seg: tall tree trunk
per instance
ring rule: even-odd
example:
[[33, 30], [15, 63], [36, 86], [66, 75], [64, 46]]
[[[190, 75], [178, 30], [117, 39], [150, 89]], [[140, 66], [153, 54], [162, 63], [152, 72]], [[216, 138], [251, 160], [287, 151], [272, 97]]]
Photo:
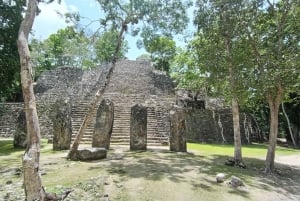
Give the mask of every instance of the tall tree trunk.
[[27, 133], [27, 147], [23, 157], [24, 186], [26, 198], [27, 201], [39, 200], [40, 201], [44, 200], [45, 194], [42, 185], [39, 166], [40, 154], [40, 131], [35, 99], [33, 88], [32, 67], [30, 53], [28, 46], [28, 36], [33, 24], [36, 15], [37, 9], [37, 4], [38, 4], [36, 0], [28, 0], [26, 13], [24, 19], [21, 24], [19, 31], [18, 38], [18, 51], [20, 56], [21, 72], [21, 81], [23, 93], [24, 101], [24, 106], [26, 115]]
[[234, 72], [234, 65], [232, 60], [230, 44], [230, 40], [229, 36], [225, 36], [225, 41], [224, 39], [225, 45], [225, 50], [227, 58], [227, 62], [229, 75], [229, 80], [231, 89], [232, 101], [232, 111], [233, 119], [234, 139], [234, 165], [236, 166], [240, 166], [240, 165], [244, 167], [244, 165], [242, 162], [242, 148], [241, 143], [240, 124], [239, 115], [240, 115], [239, 111], [239, 107], [236, 88], [236, 80]]
[[127, 29], [127, 24], [130, 23], [125, 20], [121, 28], [117, 41], [117, 45], [112, 59], [112, 63], [109, 69], [107, 76], [106, 76], [104, 84], [97, 92], [94, 99], [90, 105], [89, 104], [88, 110], [86, 114], [79, 130], [77, 134], [69, 152], [67, 158], [73, 160], [78, 160], [77, 153], [78, 148], [81, 140], [85, 133], [85, 131], [92, 119], [92, 115], [95, 107], [101, 100], [106, 88], [109, 84], [112, 75], [115, 68], [118, 57], [118, 54], [122, 45], [123, 40], [123, 36], [125, 32]]
[[292, 142], [295, 148], [296, 146], [296, 144], [293, 132], [292, 130], [290, 121], [285, 109], [283, 101], [281, 104], [282, 110], [284, 114], [287, 121], [289, 131], [290, 137], [291, 135]]
[[270, 110], [270, 122], [269, 141], [269, 145], [265, 163], [265, 173], [269, 174], [270, 173], [274, 172], [274, 168], [275, 168], [274, 164], [275, 158], [275, 153], [277, 140], [278, 132], [278, 119], [279, 109], [282, 98], [283, 93], [283, 89], [280, 83], [279, 83], [277, 87], [276, 97], [274, 98], [270, 92], [267, 93], [267, 99]]
[[238, 166], [239, 166], [242, 161], [242, 151], [240, 130], [239, 107], [238, 103], [236, 99], [237, 98], [232, 98], [232, 109], [233, 119], [234, 137], [234, 157], [235, 165]]

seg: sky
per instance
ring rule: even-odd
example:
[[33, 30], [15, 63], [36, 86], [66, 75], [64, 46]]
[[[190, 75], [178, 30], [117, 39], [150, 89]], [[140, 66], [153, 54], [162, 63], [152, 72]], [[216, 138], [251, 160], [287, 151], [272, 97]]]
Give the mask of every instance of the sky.
[[[34, 22], [33, 29], [33, 37], [38, 39], [43, 40], [47, 38], [58, 30], [64, 28], [69, 25], [65, 21], [61, 14], [72, 12], [79, 12], [81, 16], [86, 19], [81, 22], [85, 25], [89, 24], [94, 20], [98, 20], [101, 16], [101, 10], [99, 4], [94, 0], [63, 0], [59, 5], [56, 0], [55, 2], [50, 4], [40, 3], [39, 6], [41, 12], [36, 18]], [[129, 49], [126, 55], [130, 60], [135, 60], [139, 56], [147, 52], [143, 49], [138, 49], [136, 46], [136, 42], [137, 38], [131, 37], [128, 33], [125, 39], [128, 40], [129, 45]], [[94, 23], [87, 28], [95, 31], [97, 28], [97, 23]]]

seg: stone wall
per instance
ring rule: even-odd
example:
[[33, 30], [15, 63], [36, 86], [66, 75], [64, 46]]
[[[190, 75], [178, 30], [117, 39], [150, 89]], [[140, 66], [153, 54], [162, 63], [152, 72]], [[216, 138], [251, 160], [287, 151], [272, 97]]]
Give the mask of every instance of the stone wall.
[[55, 102], [57, 98], [65, 96], [69, 96], [71, 98], [83, 98], [91, 92], [98, 83], [102, 73], [107, 70], [107, 66], [101, 66], [93, 68], [89, 70], [84, 70], [66, 66], [61, 67], [57, 67], [56, 69], [43, 72], [37, 81], [34, 90], [38, 101], [43, 102]]
[[101, 74], [103, 76], [104, 72], [107, 71], [107, 66], [100, 66], [89, 70], [85, 70], [64, 66], [63, 67], [59, 67], [53, 70], [45, 71], [38, 79], [34, 88], [35, 93], [37, 102], [37, 109], [40, 123], [41, 135], [46, 138], [51, 138], [53, 131], [53, 127], [52, 122], [50, 118], [51, 114], [50, 113], [52, 106], [57, 100], [62, 99], [69, 98], [74, 106], [72, 110], [78, 105], [86, 99], [90, 99], [91, 94], [95, 95], [95, 91], [102, 80]]
[[2, 108], [3, 112], [0, 113], [0, 137], [13, 137], [14, 133], [16, 130], [17, 120], [19, 112], [20, 111], [21, 111], [23, 107], [23, 103], [0, 103], [0, 107]]
[[[212, 143], [232, 143], [234, 142], [232, 114], [231, 109], [216, 110], [198, 109], [181, 109], [184, 111], [186, 120], [186, 125], [187, 141], [191, 142]], [[263, 139], [257, 126], [255, 122], [251, 116], [241, 112], [240, 118], [241, 138], [243, 144], [248, 144], [252, 142], [261, 142]]]

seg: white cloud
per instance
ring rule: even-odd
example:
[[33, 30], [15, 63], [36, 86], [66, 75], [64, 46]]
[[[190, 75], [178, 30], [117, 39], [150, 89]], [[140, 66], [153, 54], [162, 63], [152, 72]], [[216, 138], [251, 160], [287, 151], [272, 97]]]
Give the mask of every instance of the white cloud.
[[[99, 5], [98, 2], [97, 4], [95, 0], [89, 0], [88, 4], [90, 8], [91, 7], [94, 7]], [[86, 1], [87, 0], [85, 0], [85, 1]]]
[[65, 21], [64, 16], [65, 13], [71, 12], [78, 11], [77, 7], [73, 5], [71, 6], [67, 6], [64, 0], [59, 5], [55, 0], [54, 2], [50, 4], [40, 3], [38, 8], [42, 11], [40, 13], [35, 19], [33, 27], [33, 32], [34, 38], [41, 39], [46, 39], [50, 34], [54, 33], [58, 30], [67, 26], [68, 25]]
[[69, 5], [69, 8], [71, 12], [79, 12], [79, 9], [74, 5]]

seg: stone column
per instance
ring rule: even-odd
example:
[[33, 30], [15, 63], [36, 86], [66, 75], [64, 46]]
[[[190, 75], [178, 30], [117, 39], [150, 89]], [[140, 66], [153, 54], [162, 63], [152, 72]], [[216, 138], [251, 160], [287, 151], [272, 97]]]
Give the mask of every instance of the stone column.
[[183, 110], [171, 110], [170, 113], [170, 151], [182, 152], [186, 152], [187, 151], [186, 144], [186, 132], [185, 115]]
[[65, 98], [67, 99], [59, 99], [54, 103], [52, 112], [53, 132], [53, 150], [67, 150], [70, 148], [72, 133], [72, 119], [71, 121], [72, 106], [71, 102], [69, 98]]
[[135, 106], [131, 108], [131, 112], [130, 129], [130, 150], [146, 150], [147, 148], [147, 108], [143, 106], [139, 105], [135, 105]]
[[102, 100], [102, 101], [98, 108], [96, 116], [96, 121], [94, 129], [92, 144], [92, 147], [104, 148], [108, 150], [110, 145], [110, 140], [112, 132], [114, 115], [114, 108], [113, 104], [110, 100], [106, 99], [104, 100]]
[[27, 144], [26, 137], [27, 139], [27, 135], [26, 118], [25, 111], [22, 109], [21, 108], [18, 112], [18, 115], [16, 125], [16, 131], [14, 133], [14, 140], [13, 142], [14, 148], [26, 148]]

